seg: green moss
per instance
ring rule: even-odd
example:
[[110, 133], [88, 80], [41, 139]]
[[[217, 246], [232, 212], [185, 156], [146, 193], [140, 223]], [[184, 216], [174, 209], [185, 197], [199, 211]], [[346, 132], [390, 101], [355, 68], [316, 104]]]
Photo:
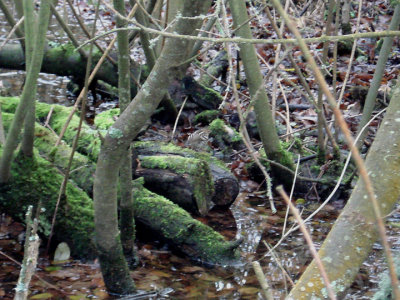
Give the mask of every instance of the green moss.
[[120, 112], [120, 110], [119, 108], [115, 108], [103, 112], [99, 114], [95, 117], [94, 123], [97, 128], [99, 129], [106, 130], [114, 124], [115, 120], [115, 118], [119, 116]]
[[194, 158], [189, 158], [178, 156], [172, 156], [141, 156], [139, 157], [142, 167], [152, 169], [168, 169], [173, 171], [178, 174], [187, 174], [192, 175], [188, 178], [194, 189], [194, 197], [199, 210], [202, 214], [208, 212], [208, 204], [214, 192], [214, 185], [210, 169], [205, 161]]
[[229, 248], [230, 243], [226, 241], [224, 237], [199, 221], [193, 219], [187, 212], [168, 200], [143, 188], [139, 188], [134, 190], [135, 204], [135, 210], [140, 215], [147, 215], [146, 220], [155, 220], [152, 223], [152, 228], [159, 228], [165, 238], [171, 241], [175, 244], [184, 245], [195, 245], [195, 253], [191, 251], [191, 247], [182, 247], [182, 251], [189, 255], [193, 258], [210, 263], [219, 263], [219, 264], [231, 262], [239, 258], [239, 252]]
[[281, 148], [279, 153], [280, 159], [279, 163], [289, 168], [294, 169], [293, 156], [293, 154], [292, 153], [285, 150]]
[[[59, 105], [51, 105], [44, 103], [36, 102], [36, 117], [37, 121], [45, 121], [51, 109], [53, 108], [49, 124], [54, 131], [59, 134], [63, 128], [72, 110], [72, 107], [66, 107]], [[77, 150], [82, 153], [88, 155], [91, 160], [96, 160], [99, 153], [101, 144], [97, 137], [98, 136], [98, 132], [89, 127], [89, 126], [83, 122], [80, 137], [78, 143]], [[75, 137], [79, 123], [79, 117], [74, 113], [63, 138], [67, 143], [71, 145]], [[15, 97], [0, 97], [0, 102], [2, 105], [2, 111], [10, 113], [14, 113], [19, 103], [19, 98]], [[105, 132], [100, 132], [104, 135], [105, 135]]]
[[[235, 129], [228, 125], [226, 125], [224, 121], [220, 119], [215, 119], [217, 120], [212, 121], [209, 126], [210, 132], [210, 136], [214, 138], [217, 143], [217, 144], [224, 145], [228, 144], [230, 146], [236, 146], [237, 144], [242, 142], [242, 139], [240, 135]], [[223, 151], [228, 150], [230, 149], [223, 149]]]
[[[36, 123], [35, 126], [35, 135], [34, 146], [38, 149], [39, 153], [63, 171], [67, 169], [69, 159], [71, 152], [71, 148], [63, 141], [56, 147], [54, 146], [57, 140], [57, 136], [53, 134], [50, 130]], [[74, 180], [75, 183], [91, 195], [92, 191], [93, 176], [95, 169], [94, 164], [85, 156], [76, 152], [73, 159], [71, 166], [70, 179]], [[14, 114], [2, 113], [4, 127], [7, 132], [14, 117]]]
[[207, 125], [209, 124], [219, 116], [219, 111], [217, 110], [206, 110], [196, 115], [194, 119], [194, 124], [202, 123], [203, 125]]
[[225, 163], [209, 154], [204, 152], [197, 152], [191, 149], [179, 147], [171, 143], [158, 142], [152, 141], [140, 141], [134, 143], [134, 148], [141, 149], [145, 149], [147, 154], [148, 152], [151, 156], [151, 153], [157, 154], [161, 153], [168, 154], [178, 155], [186, 157], [190, 157], [198, 159], [203, 160], [210, 164], [214, 164], [223, 169], [229, 172], [229, 170], [225, 165]]
[[[48, 236], [51, 225], [48, 220], [52, 219], [61, 183], [63, 179], [62, 175], [48, 162], [39, 156], [35, 150], [35, 159], [31, 159], [18, 156], [12, 166], [12, 178], [8, 184], [0, 187], [0, 206], [11, 215], [23, 221], [25, 212], [28, 206], [32, 205], [36, 206], [40, 201], [45, 211], [42, 215], [40, 227], [43, 234]], [[92, 235], [94, 227], [93, 208], [92, 200], [87, 195], [87, 194], [70, 182], [67, 186], [66, 193], [66, 198], [60, 203], [55, 230], [55, 236], [58, 240], [67, 242], [71, 247], [74, 255], [94, 257], [94, 246], [92, 242]]]

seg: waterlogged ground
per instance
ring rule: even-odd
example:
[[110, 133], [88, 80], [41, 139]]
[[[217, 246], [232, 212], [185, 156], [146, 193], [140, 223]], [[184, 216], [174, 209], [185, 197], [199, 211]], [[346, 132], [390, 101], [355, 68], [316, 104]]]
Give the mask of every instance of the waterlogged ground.
[[[276, 299], [282, 299], [291, 286], [291, 281], [295, 281], [311, 260], [310, 252], [300, 232], [293, 233], [274, 250], [272, 255], [268, 253], [268, 247], [274, 246], [280, 239], [285, 218], [285, 207], [277, 203], [278, 213], [273, 216], [263, 200], [242, 192], [230, 211], [213, 211], [209, 217], [199, 219], [214, 228], [231, 240], [238, 234], [245, 239], [241, 247], [244, 264], [234, 267], [220, 267], [208, 268], [172, 253], [167, 245], [154, 241], [141, 240], [138, 244], [139, 248], [140, 266], [131, 273], [141, 294], [128, 299], [161, 299], [165, 296], [175, 299], [261, 299], [258, 282], [249, 263], [255, 260], [259, 260], [268, 281], [274, 292]], [[36, 275], [31, 284], [31, 299], [52, 299], [59, 298], [82, 299], [86, 297], [100, 299], [110, 299], [115, 297], [105, 291], [98, 263], [72, 260], [60, 265], [52, 265], [49, 259], [41, 255]], [[3, 214], [0, 223], [0, 266], [0, 298], [12, 300], [14, 288], [19, 274], [19, 267], [14, 260], [22, 261], [22, 246], [18, 240], [22, 239], [24, 226]], [[346, 299], [370, 299], [375, 290], [379, 275], [386, 269], [380, 245], [376, 244], [372, 253], [361, 269], [353, 286], [348, 292]], [[343, 203], [339, 201], [327, 206], [308, 224], [317, 247], [325, 237]], [[389, 219], [388, 233], [394, 249], [399, 249], [398, 233], [399, 235], [400, 213], [394, 213]], [[315, 204], [303, 209], [304, 216], [315, 208]], [[293, 221], [289, 214], [288, 227], [293, 226]]]
[[[139, 267], [131, 273], [141, 294], [128, 299], [162, 299], [168, 297], [172, 299], [261, 299], [259, 285], [250, 264], [253, 260], [259, 260], [269, 284], [273, 288], [275, 299], [282, 299], [291, 288], [291, 282], [296, 280], [305, 269], [311, 260], [310, 252], [300, 232], [294, 232], [281, 242], [283, 228], [290, 228], [294, 223], [290, 214], [285, 227], [286, 207], [281, 204], [281, 200], [275, 199], [278, 213], [273, 215], [265, 198], [252, 193], [256, 189], [256, 185], [249, 181], [242, 181], [242, 192], [230, 210], [215, 211], [209, 216], [199, 220], [211, 226], [229, 239], [241, 237], [244, 241], [240, 248], [243, 256], [243, 263], [235, 267], [220, 267], [208, 268], [172, 253], [168, 246], [152, 239], [146, 241], [143, 237], [138, 241]], [[51, 258], [41, 253], [36, 274], [32, 281], [30, 299], [82, 299], [86, 298], [103, 299], [116, 298], [106, 292], [97, 261], [84, 262], [72, 259], [61, 265], [51, 265]], [[23, 249], [22, 245], [24, 226], [0, 211], [0, 299], [12, 299], [19, 274], [18, 262], [22, 261]], [[352, 287], [347, 293], [345, 299], [370, 299], [377, 287], [378, 277], [386, 268], [380, 244], [377, 243], [361, 269]], [[67, 105], [73, 105], [75, 98], [65, 90], [69, 79], [41, 73], [38, 83], [38, 99], [45, 102]], [[366, 52], [353, 62], [354, 67], [349, 79], [349, 86], [368, 86], [375, 68], [375, 59], [373, 53], [376, 41], [365, 39], [359, 41], [358, 47]], [[317, 248], [325, 238], [345, 202], [340, 198], [336, 201], [327, 205], [308, 225]], [[384, 1], [367, 1], [364, 6], [361, 31], [370, 31], [369, 26], [372, 20], [376, 21], [375, 31], [386, 29], [389, 22], [386, 12], [388, 8]], [[0, 92], [6, 95], [20, 95], [24, 80], [24, 71], [0, 70]], [[399, 239], [400, 213], [397, 212], [388, 217], [388, 231], [389, 239], [395, 252], [400, 250]], [[310, 109], [306, 111], [296, 111], [291, 114], [291, 123], [295, 124], [295, 128], [315, 124], [316, 112]], [[382, 82], [382, 88], [389, 86], [390, 80], [397, 76], [399, 54], [394, 50], [390, 59], [385, 81]], [[345, 117], [349, 117], [348, 122], [355, 130], [357, 123], [353, 116], [360, 113], [359, 109], [353, 113], [350, 108], [354, 106], [354, 100], [345, 97], [342, 107]], [[93, 22], [93, 11], [87, 1], [75, 1], [77, 10], [87, 23]], [[89, 105], [87, 119], [89, 122], [96, 112], [115, 106], [115, 101], [99, 99], [96, 107]], [[113, 28], [113, 18], [106, 10], [102, 10], [99, 32]], [[66, 42], [65, 36], [54, 21], [50, 25], [52, 41]], [[348, 55], [341, 55], [339, 59], [338, 69], [340, 77], [344, 77], [348, 62]], [[287, 94], [289, 104], [302, 104], [302, 99], [296, 90], [292, 90]], [[318, 207], [319, 202], [310, 202], [300, 208], [306, 217]], [[131, 54], [133, 59], [140, 63], [144, 63], [144, 57], [140, 47], [134, 47]], [[0, 36], [4, 38], [10, 30], [0, 12]], [[72, 29], [77, 35], [78, 40], [86, 41], [73, 18], [69, 18]], [[273, 49], [260, 47], [257, 51], [267, 60], [274, 55]], [[241, 161], [237, 159], [238, 168], [236, 174], [241, 176], [240, 169]], [[267, 74], [268, 68], [263, 64], [263, 72]], [[272, 253], [268, 251], [279, 243]], [[338, 88], [343, 83], [339, 79]], [[259, 34], [263, 33], [265, 29], [260, 29]], [[313, 29], [312, 34], [320, 32]], [[196, 68], [193, 73], [199, 75]], [[377, 124], [373, 124], [372, 129], [376, 128]], [[6, 1], [9, 5], [13, 1]]]

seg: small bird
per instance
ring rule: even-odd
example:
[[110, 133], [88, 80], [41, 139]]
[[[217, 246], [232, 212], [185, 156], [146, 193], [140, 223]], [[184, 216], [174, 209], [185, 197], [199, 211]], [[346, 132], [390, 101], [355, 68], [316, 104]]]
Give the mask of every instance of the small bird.
[[196, 131], [189, 135], [189, 136], [185, 144], [186, 144], [187, 147], [197, 151], [206, 151], [206, 152], [210, 150], [208, 143], [210, 140], [209, 133], [210, 135], [210, 131], [208, 128], [204, 128]]

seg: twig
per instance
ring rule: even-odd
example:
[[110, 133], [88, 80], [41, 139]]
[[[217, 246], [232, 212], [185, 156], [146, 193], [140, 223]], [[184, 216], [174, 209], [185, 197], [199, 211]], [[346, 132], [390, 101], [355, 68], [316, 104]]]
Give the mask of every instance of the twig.
[[328, 293], [330, 299], [336, 300], [336, 296], [333, 291], [328, 277], [324, 267], [316, 249], [314, 245], [311, 237], [299, 213], [297, 208], [292, 204], [288, 196], [285, 192], [282, 186], [278, 186], [276, 189], [285, 201], [288, 206], [289, 207], [299, 226], [309, 247], [309, 249], [314, 258], [314, 259], [322, 277]]
[[171, 132], [170, 140], [173, 140], [174, 136], [177, 126], [179, 119], [185, 105], [188, 98], [187, 96], [186, 96], [182, 104], [175, 121], [172, 133]]
[[270, 286], [269, 286], [261, 267], [259, 262], [257, 261], [253, 261], [252, 264], [254, 270], [257, 278], [260, 284], [264, 298], [267, 300], [272, 300], [274, 299], [272, 293]]

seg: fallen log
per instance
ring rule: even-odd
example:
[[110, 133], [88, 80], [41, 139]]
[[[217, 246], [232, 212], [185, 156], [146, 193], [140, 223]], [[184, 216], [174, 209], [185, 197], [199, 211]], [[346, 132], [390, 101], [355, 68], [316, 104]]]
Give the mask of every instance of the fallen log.
[[[235, 199], [239, 191], [239, 187], [238, 182], [223, 162], [204, 152], [198, 152], [188, 149], [183, 148], [170, 144], [155, 142], [138, 142], [133, 145], [137, 150], [137, 154], [144, 156], [175, 155], [188, 158], [194, 158], [206, 161], [209, 166], [214, 184], [214, 191], [211, 199], [212, 203], [218, 206], [229, 206]], [[67, 118], [71, 111], [71, 108], [58, 105], [52, 105], [36, 102], [36, 116], [38, 121], [44, 121], [52, 110], [49, 125], [58, 135], [61, 130]], [[83, 124], [77, 149], [80, 153], [84, 155], [96, 162], [100, 147], [99, 133], [105, 135], [107, 131], [103, 129], [97, 130], [93, 129], [86, 124]], [[2, 111], [6, 112], [13, 113], [19, 103], [19, 98], [15, 97], [0, 97]], [[75, 136], [79, 122], [79, 117], [74, 115], [68, 128], [64, 136], [64, 140], [71, 145]], [[56, 139], [47, 135], [47, 144], [41, 147], [37, 146], [41, 152], [52, 149]], [[86, 186], [84, 190], [91, 193], [91, 187]], [[163, 195], [175, 202], [174, 198], [169, 198], [168, 194]], [[179, 192], [186, 194], [184, 189]], [[110, 123], [114, 120], [110, 117]], [[207, 208], [213, 205], [207, 204]], [[50, 152], [45, 155], [49, 157]], [[73, 167], [77, 169], [79, 165]], [[133, 175], [137, 177], [141, 174]], [[43, 132], [37, 135], [43, 135]], [[108, 119], [102, 121], [107, 122]]]
[[135, 181], [134, 197], [135, 201], [134, 207], [135, 213], [135, 219], [153, 232], [161, 233], [163, 238], [173, 246], [179, 245], [179, 250], [193, 259], [206, 264], [230, 265], [238, 262], [239, 256], [238, 246], [241, 244], [241, 240], [231, 241], [226, 241], [224, 237], [209, 227], [199, 221], [194, 219], [184, 210], [165, 198], [161, 196], [151, 192], [143, 187], [143, 179], [139, 179]]
[[[134, 207], [136, 221], [144, 225], [161, 236], [176, 249], [193, 259], [208, 264], [227, 264], [234, 263], [239, 257], [238, 246], [241, 241], [227, 242], [224, 237], [209, 227], [191, 217], [189, 213], [165, 198], [155, 194], [142, 187], [140, 181], [136, 183]], [[51, 163], [40, 157], [35, 149], [35, 159], [17, 157], [12, 166], [12, 178], [9, 183], [0, 186], [0, 209], [20, 221], [24, 221], [24, 213], [29, 205], [37, 206], [39, 202], [45, 209], [40, 218], [40, 229], [42, 234], [47, 237], [50, 232], [51, 221], [57, 200], [58, 192], [63, 177]], [[77, 257], [85, 257], [94, 258], [96, 254], [93, 239], [94, 222], [93, 203], [86, 193], [77, 187], [73, 182], [69, 182], [66, 191], [66, 197], [62, 198], [59, 208], [55, 230], [55, 241], [63, 241], [68, 243], [71, 247], [73, 255]]]
[[[180, 147], [173, 144], [153, 141], [140, 141], [133, 143], [134, 155], [139, 156], [139, 161], [147, 156], [164, 156], [169, 155], [178, 156], [186, 158], [192, 158], [202, 160], [208, 163], [213, 181], [214, 185], [214, 191], [211, 199], [212, 203], [218, 206], [230, 206], [236, 198], [239, 192], [239, 185], [237, 180], [223, 162], [219, 160], [207, 153], [203, 152], [197, 152], [190, 149]], [[142, 171], [133, 175], [137, 176], [146, 174], [147, 171]], [[145, 185], [151, 190], [156, 187], [148, 185]], [[141, 166], [143, 169], [150, 168], [148, 166]], [[185, 193], [184, 188], [178, 192]]]
[[144, 178], [145, 186], [154, 192], [174, 200], [172, 201], [188, 211], [196, 213], [200, 215], [205, 216], [212, 207], [211, 199], [214, 192], [214, 184], [211, 176], [211, 172], [207, 163], [203, 160], [173, 155], [155, 156], [145, 156], [139, 155], [140, 167], [136, 168], [135, 176]]

